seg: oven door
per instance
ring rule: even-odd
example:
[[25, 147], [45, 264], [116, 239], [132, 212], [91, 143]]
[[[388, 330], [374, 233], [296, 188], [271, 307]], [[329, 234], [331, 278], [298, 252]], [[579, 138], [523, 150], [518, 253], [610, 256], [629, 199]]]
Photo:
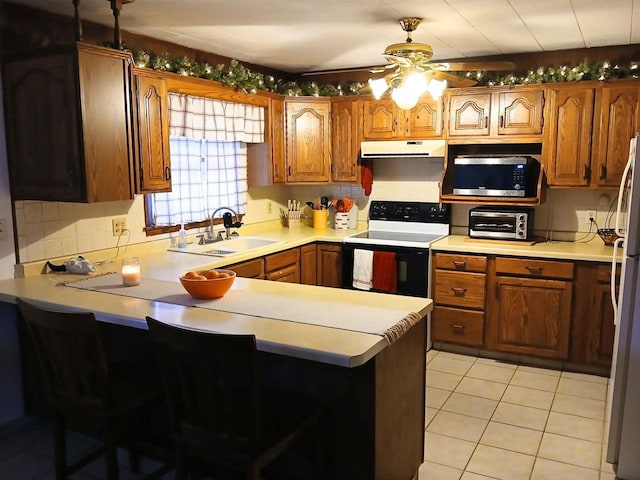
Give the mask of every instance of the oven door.
[[397, 294], [402, 295], [428, 298], [429, 249], [424, 248], [387, 246], [351, 243], [346, 243], [343, 248], [343, 284], [345, 288], [353, 288], [353, 266], [354, 250], [359, 249], [394, 253], [396, 257], [397, 283]]

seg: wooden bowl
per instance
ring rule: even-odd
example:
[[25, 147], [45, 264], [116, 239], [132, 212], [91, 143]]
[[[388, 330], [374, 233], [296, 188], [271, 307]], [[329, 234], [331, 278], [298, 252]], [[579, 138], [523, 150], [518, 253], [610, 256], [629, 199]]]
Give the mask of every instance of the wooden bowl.
[[[179, 277], [181, 284], [192, 297], [198, 299], [214, 299], [223, 297], [231, 287], [235, 280], [236, 276], [234, 271], [222, 269], [215, 269], [216, 272], [223, 275], [216, 278], [189, 278], [184, 276], [193, 272], [189, 272]], [[195, 273], [202, 275], [203, 274], [211, 276], [210, 271], [200, 271]]]

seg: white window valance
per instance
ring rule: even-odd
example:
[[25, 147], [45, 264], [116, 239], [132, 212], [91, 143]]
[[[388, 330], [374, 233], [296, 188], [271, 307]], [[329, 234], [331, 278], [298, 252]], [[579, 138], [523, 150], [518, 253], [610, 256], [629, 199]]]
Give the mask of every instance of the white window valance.
[[264, 131], [265, 127], [263, 107], [229, 102], [202, 97], [181, 94], [169, 93], [169, 125], [170, 135], [205, 140], [252, 143], [260, 143], [264, 141]]

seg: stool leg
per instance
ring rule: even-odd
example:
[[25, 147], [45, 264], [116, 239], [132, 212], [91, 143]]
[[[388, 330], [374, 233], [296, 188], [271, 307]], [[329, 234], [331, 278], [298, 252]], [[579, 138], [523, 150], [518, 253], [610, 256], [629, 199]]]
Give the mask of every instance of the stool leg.
[[54, 413], [53, 426], [54, 458], [55, 480], [66, 480], [66, 448], [65, 425], [64, 417], [58, 412]]
[[119, 480], [119, 472], [117, 454], [117, 443], [115, 439], [115, 433], [112, 426], [107, 423], [104, 428], [105, 456], [105, 464], [107, 480]]

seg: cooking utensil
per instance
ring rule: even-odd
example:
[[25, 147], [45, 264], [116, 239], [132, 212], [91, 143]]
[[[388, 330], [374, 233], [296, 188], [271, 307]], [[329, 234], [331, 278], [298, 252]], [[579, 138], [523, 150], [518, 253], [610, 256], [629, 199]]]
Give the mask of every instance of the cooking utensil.
[[322, 208], [328, 208], [329, 201], [327, 196], [322, 196], [320, 200], [320, 205], [321, 203]]
[[310, 208], [315, 210], [316, 208], [315, 204], [313, 202], [309, 201], [308, 202], [307, 200], [306, 205], [310, 207]]

